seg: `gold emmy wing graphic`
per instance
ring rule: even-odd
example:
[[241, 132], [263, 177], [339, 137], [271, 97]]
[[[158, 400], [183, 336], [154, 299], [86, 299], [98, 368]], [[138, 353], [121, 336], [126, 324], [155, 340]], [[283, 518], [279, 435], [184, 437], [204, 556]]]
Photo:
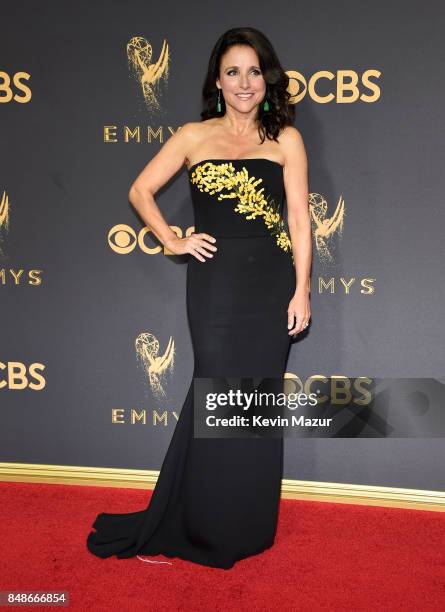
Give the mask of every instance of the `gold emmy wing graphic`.
[[135, 345], [137, 357], [147, 376], [152, 391], [157, 399], [165, 398], [166, 394], [164, 387], [165, 377], [168, 372], [172, 373], [174, 368], [174, 363], [175, 351], [174, 340], [170, 337], [165, 352], [161, 355], [159, 354], [160, 348], [159, 342], [153, 334], [149, 333], [142, 333], [136, 338]]
[[0, 201], [0, 255], [5, 255], [2, 249], [2, 245], [3, 233], [8, 233], [9, 229], [9, 201], [8, 196], [4, 190], [2, 197]]
[[148, 41], [142, 37], [133, 37], [127, 45], [127, 56], [130, 70], [137, 82], [141, 85], [144, 98], [146, 105], [152, 110], [160, 110], [160, 104], [155, 94], [154, 88], [159, 86], [161, 77], [167, 81], [169, 68], [169, 48], [168, 43], [164, 39], [159, 57], [156, 62], [152, 63], [152, 47]]
[[345, 203], [343, 197], [341, 196], [332, 217], [327, 217], [328, 206], [326, 200], [322, 195], [315, 193], [311, 193], [309, 197], [309, 206], [315, 244], [320, 261], [325, 264], [335, 261], [329, 248], [329, 244], [337, 232], [341, 238], [342, 236], [345, 214]]

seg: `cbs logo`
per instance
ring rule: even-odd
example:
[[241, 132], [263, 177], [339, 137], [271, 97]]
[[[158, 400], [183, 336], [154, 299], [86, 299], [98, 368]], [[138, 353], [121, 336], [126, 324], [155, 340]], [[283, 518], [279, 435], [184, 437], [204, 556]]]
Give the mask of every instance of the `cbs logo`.
[[[13, 100], [20, 103], [26, 103], [30, 101], [32, 96], [31, 90], [25, 83], [21, 82], [30, 80], [30, 74], [23, 72], [17, 72], [11, 78], [8, 73], [0, 70], [0, 103], [7, 103]], [[17, 95], [17, 91], [21, 92], [25, 95]]]
[[[303, 393], [308, 396], [314, 394], [318, 396], [318, 404], [322, 404], [329, 401], [332, 404], [344, 405], [352, 403], [359, 405], [367, 405], [372, 401], [374, 393], [373, 391], [374, 379], [366, 376], [360, 376], [351, 378], [344, 375], [333, 375], [329, 377], [321, 374], [315, 374], [303, 379], [291, 372], [286, 372], [284, 376], [285, 382], [285, 393]], [[321, 393], [325, 390], [325, 394]]]
[[[151, 233], [150, 228], [146, 227], [142, 228], [137, 234], [132, 227], [125, 224], [119, 224], [112, 227], [108, 234], [108, 243], [111, 249], [115, 252], [122, 255], [132, 252], [137, 246], [145, 253], [152, 255], [162, 252], [166, 255], [174, 254], [165, 247], [161, 246], [155, 246], [151, 247], [146, 244], [145, 239], [147, 234]], [[169, 226], [180, 239], [184, 236], [181, 228], [176, 226]], [[189, 237], [194, 231], [194, 225], [186, 229], [185, 237]]]
[[28, 368], [24, 363], [12, 361], [5, 363], [0, 362], [0, 389], [7, 388], [11, 390], [22, 390], [28, 388], [34, 390], [42, 390], [46, 385], [46, 380], [39, 372], [39, 370], [44, 370], [45, 366], [40, 363], [31, 363]]
[[[285, 72], [289, 77], [289, 81], [288, 90], [291, 94], [290, 103], [295, 104], [299, 102], [308, 94], [312, 100], [321, 104], [325, 104], [334, 101], [338, 103], [352, 103], [358, 100], [369, 103], [377, 101], [380, 97], [381, 93], [380, 87], [371, 78], [378, 79], [381, 75], [380, 71], [372, 69], [366, 70], [360, 77], [354, 70], [339, 70], [335, 73], [324, 70], [314, 73], [307, 82], [305, 78], [300, 72], [290, 70]], [[332, 86], [328, 87], [331, 91], [322, 95], [321, 90], [326, 90], [326, 84], [322, 81], [329, 81], [334, 82]], [[365, 93], [361, 91], [362, 87], [367, 88], [371, 93]]]

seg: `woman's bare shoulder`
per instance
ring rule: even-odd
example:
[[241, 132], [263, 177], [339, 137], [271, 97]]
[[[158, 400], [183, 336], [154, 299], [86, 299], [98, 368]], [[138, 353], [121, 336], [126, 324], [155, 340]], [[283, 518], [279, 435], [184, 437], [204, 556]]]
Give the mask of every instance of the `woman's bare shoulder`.
[[295, 165], [306, 165], [306, 153], [303, 138], [299, 130], [293, 126], [286, 126], [280, 134], [279, 139], [281, 151], [285, 160], [284, 167], [290, 166], [295, 167]]
[[190, 159], [202, 148], [203, 143], [207, 143], [212, 140], [216, 133], [215, 131], [217, 127], [218, 123], [217, 119], [212, 118], [210, 119], [198, 122], [189, 122], [184, 124], [180, 130], [184, 138], [183, 140], [186, 157], [186, 162], [190, 164]]
[[186, 122], [176, 130], [176, 131], [169, 140], [169, 147], [175, 147], [181, 150], [186, 157], [188, 152], [195, 147], [198, 142], [202, 139], [203, 130], [202, 129], [202, 122]]
[[218, 120], [214, 118], [211, 118], [206, 120], [193, 122], [187, 122], [182, 125], [180, 129], [184, 133], [190, 136], [202, 137], [202, 135], [206, 133], [212, 129], [217, 125]]
[[293, 126], [289, 125], [284, 127], [280, 133], [279, 138], [279, 142], [286, 146], [291, 146], [302, 142], [302, 136], [299, 130]]

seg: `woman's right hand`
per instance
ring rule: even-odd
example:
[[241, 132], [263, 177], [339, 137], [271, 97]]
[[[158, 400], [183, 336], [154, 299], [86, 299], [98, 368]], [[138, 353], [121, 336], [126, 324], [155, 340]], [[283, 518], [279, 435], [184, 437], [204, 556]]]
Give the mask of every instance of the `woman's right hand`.
[[212, 253], [207, 251], [206, 249], [216, 251], [217, 247], [213, 245], [216, 240], [213, 236], [205, 233], [194, 233], [189, 236], [184, 238], [177, 238], [179, 237], [172, 238], [166, 241], [164, 246], [174, 254], [179, 255], [187, 254], [188, 253], [192, 255], [202, 262], [206, 261], [204, 257], [201, 254], [205, 255], [209, 257], [213, 257]]

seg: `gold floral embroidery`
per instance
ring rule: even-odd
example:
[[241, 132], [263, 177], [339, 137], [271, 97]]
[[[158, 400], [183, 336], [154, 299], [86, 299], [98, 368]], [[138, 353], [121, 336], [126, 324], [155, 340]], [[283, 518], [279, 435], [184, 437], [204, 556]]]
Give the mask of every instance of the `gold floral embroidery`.
[[[200, 191], [212, 194], [219, 193], [218, 200], [236, 198], [238, 202], [235, 208], [236, 212], [247, 214], [246, 219], [253, 219], [261, 216], [267, 227], [276, 238], [277, 245], [285, 251], [292, 251], [292, 244], [285, 227], [284, 221], [281, 217], [276, 202], [268, 196], [264, 196], [264, 187], [256, 188], [262, 182], [261, 178], [257, 179], [253, 176], [249, 177], [248, 170], [244, 167], [237, 172], [232, 163], [223, 163], [215, 164], [209, 161], [197, 166], [191, 175], [191, 182], [197, 185]], [[220, 193], [224, 190], [228, 190], [228, 193]]]

